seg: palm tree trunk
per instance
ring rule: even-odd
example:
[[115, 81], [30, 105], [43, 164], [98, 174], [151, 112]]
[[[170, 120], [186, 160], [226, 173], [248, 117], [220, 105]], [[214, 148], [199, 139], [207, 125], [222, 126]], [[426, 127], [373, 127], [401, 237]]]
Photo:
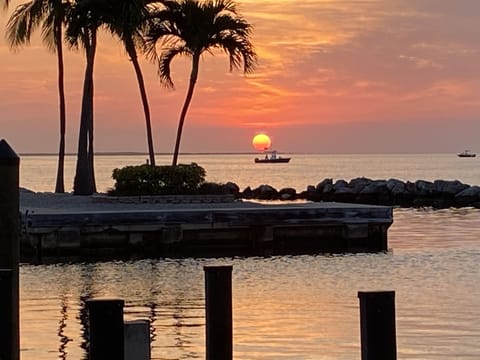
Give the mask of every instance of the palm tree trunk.
[[80, 124], [76, 170], [74, 181], [74, 195], [89, 195], [93, 194], [95, 190], [95, 186], [93, 174], [93, 143], [92, 145], [93, 137], [93, 73], [94, 55], [95, 57], [94, 41], [90, 41], [85, 34], [85, 48], [87, 61], [84, 80], [82, 100], [82, 104]]
[[85, 73], [83, 88], [82, 105], [80, 124], [78, 143], [76, 170], [73, 187], [74, 195], [87, 195], [89, 191], [88, 189], [89, 185], [88, 159], [88, 128], [86, 103], [88, 94], [88, 77], [89, 67], [87, 62]]
[[179, 152], [180, 143], [183, 127], [187, 111], [193, 96], [194, 89], [198, 76], [200, 53], [194, 53], [192, 61], [192, 67], [189, 85], [186, 97], [181, 113], [178, 127], [177, 132], [176, 142], [172, 162], [172, 166], [176, 166], [178, 158]]
[[55, 193], [65, 193], [64, 182], [64, 170], [65, 148], [66, 119], [65, 99], [64, 82], [63, 50], [62, 39], [62, 32], [61, 23], [59, 24], [55, 24], [55, 37], [57, 54], [58, 68], [58, 80], [59, 102], [60, 131], [59, 151], [58, 158], [57, 176], [56, 180]]
[[151, 124], [150, 112], [146, 90], [144, 81], [137, 55], [133, 42], [130, 38], [126, 45], [127, 51], [134, 67], [141, 97], [143, 106], [146, 125], [148, 147], [150, 163], [150, 165], [155, 166], [155, 157]]
[[91, 78], [90, 85], [89, 104], [90, 108], [89, 129], [89, 147], [88, 151], [89, 159], [89, 177], [91, 181], [91, 188], [93, 194], [97, 191], [96, 186], [95, 176], [94, 169], [94, 123], [94, 106], [93, 102], [94, 98], [94, 86], [93, 75], [94, 61], [96, 50], [96, 46], [97, 40], [96, 36], [97, 34], [96, 30], [92, 30], [92, 34], [91, 36], [92, 40], [91, 45], [91, 60]]

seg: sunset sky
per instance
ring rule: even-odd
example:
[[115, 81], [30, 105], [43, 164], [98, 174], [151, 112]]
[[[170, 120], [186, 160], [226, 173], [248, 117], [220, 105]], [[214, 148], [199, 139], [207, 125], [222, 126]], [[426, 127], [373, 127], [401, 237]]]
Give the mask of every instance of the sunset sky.
[[[480, 152], [480, 0], [239, 0], [240, 12], [254, 26], [253, 41], [260, 59], [256, 72], [246, 76], [239, 71], [230, 73], [225, 54], [205, 55], [201, 62], [199, 80], [185, 125], [180, 152], [253, 152], [252, 137], [259, 132], [265, 132], [272, 138], [273, 147], [283, 152], [335, 153], [441, 153], [458, 152], [467, 148]], [[56, 57], [47, 51], [36, 36], [30, 46], [13, 53], [2, 36], [0, 43], [0, 138], [5, 138], [17, 152], [56, 152], [58, 147], [58, 106]], [[147, 151], [144, 119], [134, 71], [118, 41], [103, 33], [99, 40], [95, 71], [95, 147], [97, 151]], [[172, 152], [179, 114], [184, 98], [190, 70], [190, 60], [176, 59], [172, 75], [176, 90], [167, 90], [159, 84], [155, 66], [146, 60], [142, 61], [152, 113], [155, 148], [157, 152]], [[76, 152], [84, 63], [83, 53], [69, 51], [65, 60], [67, 107], [67, 151]], [[6, 21], [19, 1], [12, 1], [10, 8], [0, 13], [0, 26], [4, 32]]]

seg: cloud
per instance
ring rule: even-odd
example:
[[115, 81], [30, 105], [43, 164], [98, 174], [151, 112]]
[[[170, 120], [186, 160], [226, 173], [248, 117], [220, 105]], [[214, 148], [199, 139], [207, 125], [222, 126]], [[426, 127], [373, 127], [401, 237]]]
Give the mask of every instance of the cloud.
[[444, 66], [435, 62], [431, 60], [417, 57], [414, 56], [400, 55], [399, 58], [406, 61], [411, 62], [418, 68], [430, 68], [438, 70], [440, 70], [444, 68]]
[[[393, 124], [416, 123], [429, 124], [437, 119], [477, 119], [480, 112], [480, 27], [477, 23], [480, 10], [480, 0], [441, 1], [437, 0], [303, 0], [239, 0], [239, 9], [254, 26], [253, 41], [259, 56], [257, 71], [246, 76], [239, 71], [229, 72], [228, 57], [219, 52], [202, 56], [198, 83], [187, 117], [186, 129], [191, 126], [243, 130], [260, 128], [280, 131], [290, 125], [296, 127], [309, 139], [312, 126], [341, 126], [345, 124], [377, 124], [381, 121]], [[0, 74], [2, 81], [0, 92], [0, 106], [3, 116], [36, 122], [41, 108], [42, 118], [57, 119], [56, 60], [36, 38], [29, 47], [13, 54], [2, 37], [0, 41]], [[135, 74], [120, 44], [104, 33], [100, 38], [95, 67], [95, 109], [100, 126], [117, 128], [128, 133], [139, 127], [143, 133], [142, 111]], [[165, 90], [159, 83], [156, 66], [141, 58], [155, 128], [166, 126], [169, 130], [159, 135], [158, 143], [171, 142], [169, 131], [176, 128], [179, 112], [183, 103], [190, 74], [190, 58], [177, 58], [172, 64], [172, 76], [176, 90]], [[69, 131], [77, 132], [85, 63], [83, 53], [67, 51], [65, 65], [69, 123]], [[202, 141], [192, 136], [185, 139], [186, 146], [197, 147], [187, 141]], [[4, 25], [9, 14], [0, 14], [0, 26]], [[34, 137], [33, 133], [24, 135], [26, 142]], [[144, 144], [142, 139], [137, 142], [142, 149]]]

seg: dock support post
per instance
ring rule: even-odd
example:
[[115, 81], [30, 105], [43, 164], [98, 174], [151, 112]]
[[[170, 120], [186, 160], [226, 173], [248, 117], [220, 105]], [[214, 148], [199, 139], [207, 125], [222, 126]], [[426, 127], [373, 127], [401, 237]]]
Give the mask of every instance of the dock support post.
[[19, 341], [19, 255], [20, 251], [19, 240], [19, 169], [20, 158], [3, 138], [0, 142], [0, 270], [0, 359], [18, 360], [20, 358]]
[[125, 349], [125, 360], [150, 360], [151, 356], [150, 333], [150, 322], [147, 320], [135, 320], [131, 321], [126, 321], [124, 325]]
[[206, 321], [206, 360], [214, 360], [218, 359], [227, 360], [231, 360], [233, 356], [232, 311], [232, 281], [231, 277], [232, 271], [232, 266], [204, 266], [205, 278], [205, 299]]
[[124, 360], [124, 326], [123, 315], [124, 301], [116, 299], [110, 300], [102, 299], [100, 300], [87, 300], [87, 306], [89, 317], [89, 360], [103, 360], [107, 359]]
[[397, 360], [396, 339], [395, 316], [395, 291], [381, 291], [379, 292], [358, 292], [358, 296], [360, 304], [361, 340], [361, 360]]

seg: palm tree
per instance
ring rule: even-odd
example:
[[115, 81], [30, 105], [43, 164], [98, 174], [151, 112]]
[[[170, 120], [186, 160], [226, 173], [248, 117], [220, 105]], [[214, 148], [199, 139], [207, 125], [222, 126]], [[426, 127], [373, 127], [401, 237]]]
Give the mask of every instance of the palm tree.
[[[60, 137], [58, 159], [57, 175], [55, 189], [56, 194], [65, 192], [64, 183], [65, 136], [66, 130], [66, 114], [65, 105], [64, 74], [62, 37], [62, 30], [70, 4], [68, 0], [32, 0], [18, 6], [8, 21], [6, 35], [11, 47], [17, 49], [25, 45], [29, 44], [32, 34], [41, 24], [42, 32], [42, 39], [49, 50], [57, 53], [59, 105], [60, 127]], [[4, 0], [4, 5], [8, 6], [8, 0]]]
[[250, 36], [252, 28], [238, 13], [236, 3], [230, 0], [207, 0], [203, 2], [192, 0], [165, 0], [161, 2], [164, 6], [153, 17], [146, 35], [146, 42], [149, 53], [156, 54], [156, 42], [161, 39], [164, 49], [160, 55], [156, 55], [159, 65], [158, 73], [162, 81], [166, 86], [173, 87], [173, 83], [170, 75], [170, 66], [173, 58], [179, 55], [186, 55], [192, 58], [192, 66], [189, 84], [185, 100], [180, 115], [173, 158], [171, 166], [176, 166], [178, 157], [181, 137], [186, 114], [192, 98], [195, 85], [198, 77], [199, 63], [201, 55], [205, 52], [211, 52], [215, 49], [221, 49], [229, 56], [230, 70], [241, 67], [242, 62], [244, 73], [249, 73], [253, 71], [256, 63], [256, 54], [250, 40]]
[[94, 172], [94, 163], [93, 132], [94, 128], [93, 113], [93, 101], [94, 89], [93, 76], [94, 64], [97, 42], [97, 32], [102, 20], [99, 15], [95, 10], [96, 0], [77, 0], [68, 16], [67, 37], [72, 47], [83, 47], [86, 58], [86, 64], [83, 87], [80, 124], [76, 169], [73, 189], [74, 195], [90, 195], [96, 192], [96, 188]]
[[135, 70], [143, 107], [147, 133], [147, 139], [150, 163], [151, 165], [155, 166], [155, 156], [152, 133], [150, 112], [146, 90], [144, 81], [137, 54], [137, 48], [143, 49], [144, 47], [142, 32], [146, 19], [149, 13], [149, 0], [112, 0], [105, 3], [107, 7], [102, 20], [104, 26], [113, 34], [117, 36], [122, 42]]

